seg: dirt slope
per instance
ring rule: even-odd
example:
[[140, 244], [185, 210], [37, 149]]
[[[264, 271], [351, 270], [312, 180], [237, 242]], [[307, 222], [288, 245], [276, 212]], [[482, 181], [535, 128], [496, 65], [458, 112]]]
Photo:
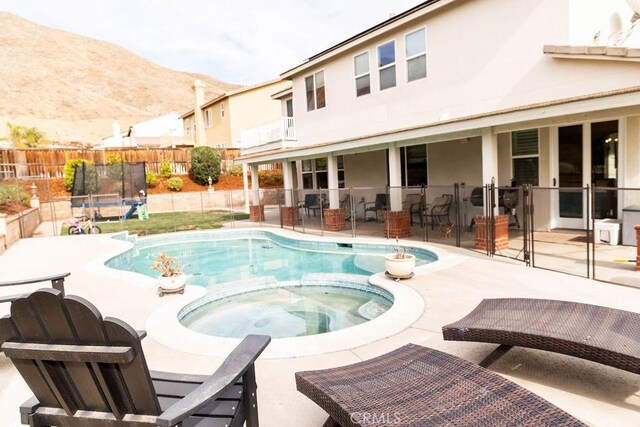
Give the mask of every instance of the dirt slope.
[[0, 132], [0, 137], [7, 135], [6, 121], [27, 126], [36, 126], [46, 133], [47, 139], [55, 141], [77, 141], [85, 143], [97, 143], [111, 133], [111, 123], [119, 119], [123, 130], [133, 123], [174, 111], [184, 113], [193, 107], [191, 86], [197, 77], [207, 85], [206, 100], [237, 87], [204, 75], [177, 71], [157, 65], [114, 44], [42, 26], [6, 12], [0, 12]]

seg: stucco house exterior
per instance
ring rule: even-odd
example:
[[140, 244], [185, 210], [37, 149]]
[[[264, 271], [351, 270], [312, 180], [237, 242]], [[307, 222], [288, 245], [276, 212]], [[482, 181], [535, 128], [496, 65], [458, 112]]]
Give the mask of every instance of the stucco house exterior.
[[244, 132], [245, 145], [253, 138], [259, 138], [258, 128], [269, 126], [274, 122], [281, 123], [281, 101], [272, 98], [271, 94], [290, 88], [292, 83], [287, 80], [278, 79], [231, 91], [208, 101], [204, 101], [204, 85], [199, 81], [194, 82], [194, 109], [182, 115], [185, 138], [192, 141], [197, 146], [211, 146], [217, 148], [240, 148], [241, 136]]
[[141, 122], [136, 123], [123, 132], [118, 122], [114, 122], [112, 126], [112, 135], [102, 139], [102, 148], [133, 147], [172, 147], [191, 144], [183, 139], [183, 124], [179, 113], [175, 112], [170, 112], [161, 116]]
[[[264, 163], [283, 162], [286, 190], [329, 188], [330, 208], [339, 207], [339, 187], [389, 187], [390, 211], [401, 211], [403, 188], [422, 185], [435, 186], [462, 183], [472, 187], [494, 182], [498, 185], [527, 184], [550, 190], [538, 193], [535, 225], [541, 229], [587, 227], [588, 207], [581, 192], [567, 189], [582, 186], [640, 188], [640, 24], [638, 2], [631, 0], [429, 0], [339, 43], [280, 75], [292, 82], [291, 97], [297, 137], [286, 144], [267, 144], [243, 150], [242, 161], [252, 168]], [[601, 215], [620, 219], [624, 207], [638, 202], [630, 192], [621, 192]], [[321, 177], [316, 176], [318, 163], [322, 169]]]

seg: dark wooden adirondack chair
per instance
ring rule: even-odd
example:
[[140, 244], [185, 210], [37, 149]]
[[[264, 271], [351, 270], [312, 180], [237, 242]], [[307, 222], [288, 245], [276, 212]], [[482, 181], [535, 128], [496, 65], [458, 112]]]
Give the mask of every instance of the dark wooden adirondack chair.
[[[67, 272], [46, 276], [26, 279], [18, 281], [14, 281], [0, 282], [0, 288], [8, 287], [12, 287], [43, 282], [51, 282], [53, 288], [61, 291], [63, 296], [65, 291], [64, 286], [65, 278], [69, 276], [70, 272]], [[15, 294], [13, 295], [0, 296], [0, 303], [10, 302], [23, 294]]]
[[115, 318], [104, 318], [92, 304], [78, 296], [63, 297], [59, 290], [43, 289], [13, 301], [10, 316], [0, 319], [0, 343], [2, 349], [11, 360], [35, 395], [21, 407], [21, 421], [32, 426], [193, 426], [238, 427], [247, 421], [247, 427], [258, 426], [257, 401], [254, 362], [270, 341], [268, 336], [249, 335], [239, 344], [212, 376], [186, 375], [149, 371], [144, 357], [139, 334], [127, 324]]

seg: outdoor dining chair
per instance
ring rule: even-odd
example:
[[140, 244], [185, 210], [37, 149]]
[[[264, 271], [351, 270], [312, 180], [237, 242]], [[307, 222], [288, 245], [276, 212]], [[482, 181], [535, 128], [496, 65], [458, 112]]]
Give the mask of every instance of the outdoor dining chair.
[[364, 212], [365, 222], [367, 219], [367, 213], [374, 212], [376, 222], [380, 222], [379, 212], [381, 216], [383, 211], [387, 210], [388, 206], [388, 198], [386, 193], [381, 193], [377, 194], [374, 202], [366, 202], [364, 205]]

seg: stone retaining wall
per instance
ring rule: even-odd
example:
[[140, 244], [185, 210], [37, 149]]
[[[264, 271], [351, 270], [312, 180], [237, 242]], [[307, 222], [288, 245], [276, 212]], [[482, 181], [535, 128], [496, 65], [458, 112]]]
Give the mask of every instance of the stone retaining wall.
[[38, 208], [30, 208], [16, 215], [9, 216], [5, 214], [0, 214], [0, 253], [1, 253], [21, 238], [33, 236], [34, 231], [41, 222], [40, 212]]

